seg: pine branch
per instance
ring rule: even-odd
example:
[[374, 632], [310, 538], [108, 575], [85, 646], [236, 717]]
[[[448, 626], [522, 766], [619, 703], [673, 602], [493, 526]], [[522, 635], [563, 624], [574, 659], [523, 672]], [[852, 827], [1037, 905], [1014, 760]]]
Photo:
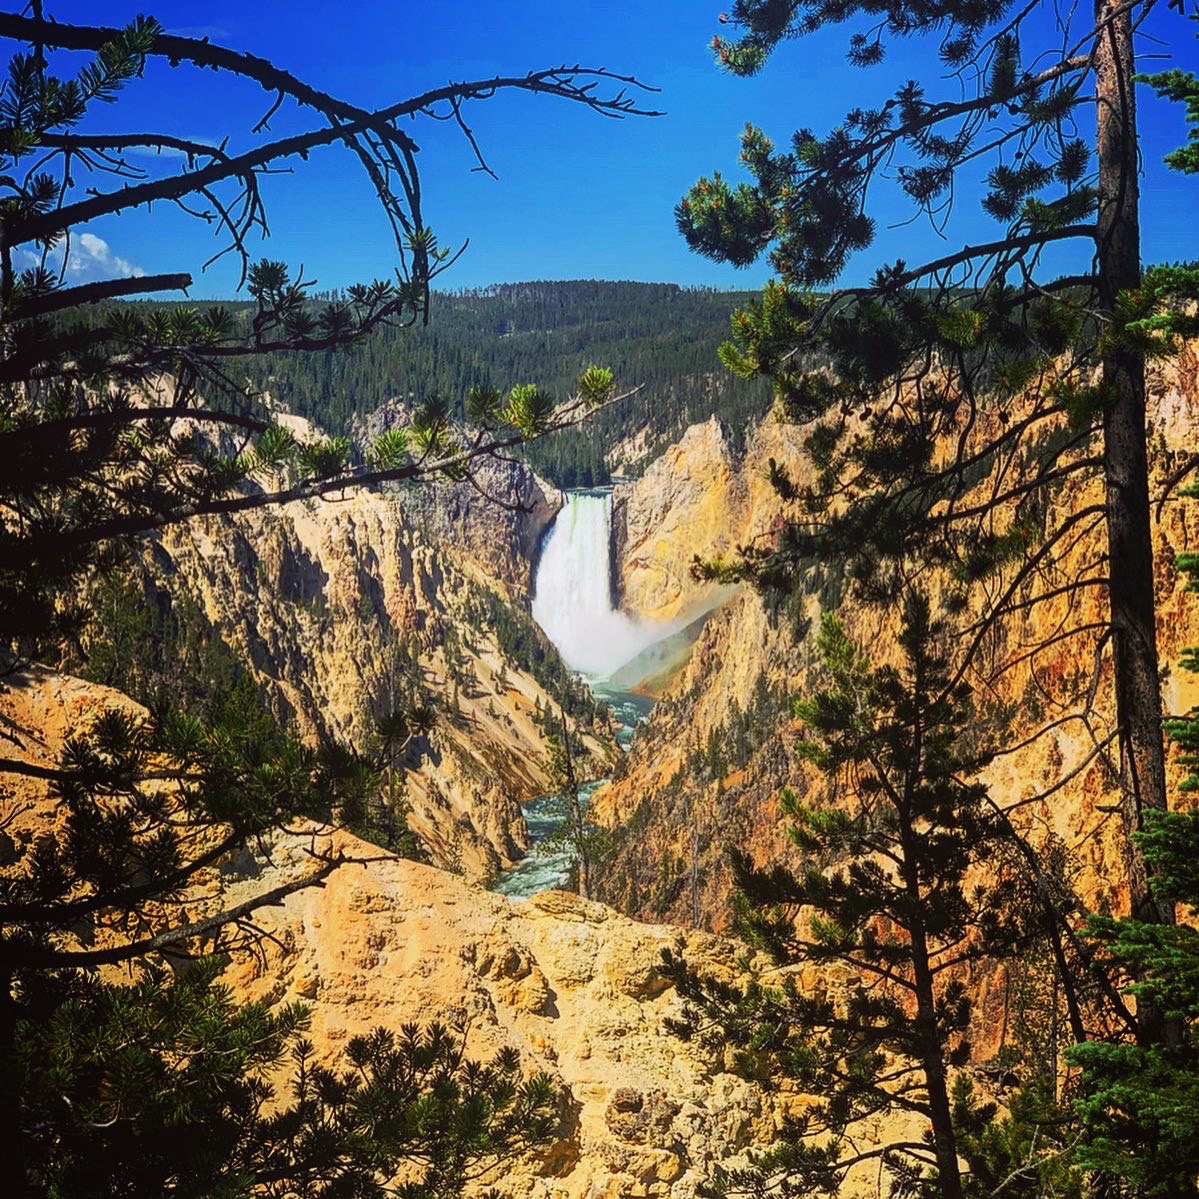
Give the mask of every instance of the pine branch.
[[335, 869], [352, 859], [340, 853], [324, 860], [319, 869], [310, 874], [268, 890], [240, 904], [188, 924], [124, 945], [92, 950], [65, 950], [18, 943], [0, 947], [0, 955], [9, 965], [39, 969], [75, 969], [120, 964], [177, 946], [238, 922], [261, 908], [280, 905], [289, 896], [305, 889], [322, 886]]
[[[164, 512], [132, 513], [38, 539], [37, 543], [11, 547], [9, 569], [20, 569], [41, 560], [79, 549], [86, 545], [156, 530], [202, 516], [227, 515], [301, 500], [321, 498], [337, 492], [375, 487], [385, 483], [410, 482], [457, 472], [498, 451], [524, 445], [565, 428], [573, 427], [603, 408], [630, 398], [641, 390], [640, 385], [593, 407], [580, 402], [569, 406], [560, 419], [532, 435], [518, 433], [438, 458], [382, 470], [363, 470], [326, 479], [310, 480], [285, 489], [183, 504]], [[203, 410], [187, 410], [188, 417], [203, 419]]]
[[42, 316], [65, 309], [125, 297], [171, 290], [185, 291], [192, 286], [192, 276], [187, 273], [169, 273], [149, 276], [144, 275], [98, 281], [53, 291], [23, 299], [11, 318], [15, 320], [23, 320]]
[[41, 441], [58, 439], [73, 432], [85, 429], [112, 429], [143, 421], [160, 421], [188, 420], [201, 425], [208, 424], [232, 427], [260, 434], [272, 427], [268, 422], [238, 413], [177, 405], [164, 406], [105, 409], [0, 432], [0, 452], [21, 453]]
[[208, 143], [164, 133], [97, 134], [67, 133], [57, 133], [45, 131], [38, 135], [38, 144], [71, 153], [91, 151], [117, 151], [129, 149], [172, 150], [194, 157], [228, 158], [222, 148]]
[[[146, 900], [173, 893], [183, 886], [198, 872], [209, 867], [246, 842], [248, 834], [240, 830], [226, 836], [208, 851], [176, 870], [141, 883], [103, 892], [84, 898], [62, 902], [37, 902], [9, 904], [0, 903], [0, 922], [51, 925], [68, 923], [108, 909], [129, 909]], [[5, 773], [24, 773], [6, 769]]]
[[[209, 41], [164, 33], [156, 36], [149, 53], [167, 59], [174, 67], [182, 62], [236, 74], [259, 83], [268, 92], [292, 97], [296, 101], [346, 125], [359, 122], [373, 114], [313, 86], [264, 58], [249, 53], [227, 49]], [[10, 14], [0, 14], [0, 37], [63, 49], [95, 51], [120, 36], [120, 29], [100, 26], [78, 26]], [[434, 89], [400, 106], [373, 115], [379, 123], [393, 118], [389, 114], [404, 115], [455, 97], [466, 98], [468, 93], [459, 89], [480, 89], [479, 93], [555, 76], [580, 78], [624, 84], [646, 92], [659, 91], [631, 76], [600, 69], [588, 69], [577, 66], [534, 72], [525, 77], [497, 77], [490, 81]], [[592, 96], [589, 106], [630, 115], [658, 116], [662, 113], [637, 108], [630, 99], [619, 97], [607, 100]], [[260, 133], [274, 109], [253, 130]]]
[[[73, 227], [104, 216], [166, 200], [178, 200], [232, 177], [242, 178], [252, 188], [254, 173], [273, 162], [293, 156], [306, 157], [314, 149], [341, 141], [348, 143], [353, 136], [369, 127], [370, 122], [361, 121], [354, 124], [313, 131], [273, 141], [238, 155], [162, 179], [128, 185], [116, 191], [94, 195], [89, 198], [29, 217], [8, 227], [4, 244], [14, 246], [36, 240], [50, 240]], [[396, 130], [395, 136], [403, 140], [407, 137]]]

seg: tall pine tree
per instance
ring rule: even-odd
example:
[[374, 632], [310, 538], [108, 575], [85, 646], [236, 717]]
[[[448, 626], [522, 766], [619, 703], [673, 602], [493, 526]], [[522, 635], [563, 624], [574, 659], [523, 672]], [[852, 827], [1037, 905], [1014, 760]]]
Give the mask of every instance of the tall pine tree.
[[[830, 776], [828, 793], [817, 803], [802, 802], [790, 791], [782, 798], [791, 836], [808, 863], [799, 874], [780, 865], [756, 869], [746, 854], [733, 850], [739, 931], [778, 966], [834, 968], [824, 985], [805, 990], [796, 969], [768, 972], [745, 987], [699, 978], [677, 959], [669, 963], [688, 1008], [674, 1031], [733, 1046], [740, 1069], [813, 1097], [814, 1106], [787, 1122], [777, 1143], [744, 1168], [720, 1170], [713, 1181], [715, 1194], [836, 1195], [853, 1167], [878, 1158], [906, 1193], [958, 1199], [965, 1194], [950, 1072], [969, 1059], [968, 1029], [971, 1007], [964, 976], [971, 965], [1004, 957], [1030, 934], [1014, 901], [1018, 880], [1006, 822], [976, 778], [989, 759], [979, 746], [969, 688], [953, 679], [947, 663], [944, 625], [933, 616], [927, 596], [912, 590], [905, 598], [898, 665], [872, 664], [830, 615], [823, 622], [817, 641], [828, 686], [795, 706], [802, 725], [800, 754]], [[853, 1125], [885, 1113], [903, 1115], [919, 1132], [863, 1150], [855, 1141]], [[987, 863], [988, 885], [973, 881], [981, 863]], [[849, 978], [841, 995], [837, 978]]]
[[[949, 83], [945, 96], [932, 95], [934, 81], [909, 80], [878, 108], [854, 108], [830, 134], [801, 129], [781, 148], [752, 126], [743, 134], [741, 159], [752, 181], [733, 186], [718, 174], [698, 181], [676, 209], [679, 226], [693, 249], [721, 260], [745, 265], [767, 252], [778, 277], [757, 302], [734, 316], [734, 337], [721, 354], [737, 373], [770, 377], [784, 418], [806, 425], [815, 482], [802, 488], [777, 469], [775, 483], [797, 510], [773, 546], [749, 553], [739, 572], [776, 591], [796, 587], [813, 556], [847, 559], [859, 596], [884, 602], [911, 566], [939, 564], [969, 583], [1004, 571], [1002, 585], [961, 597], [976, 616], [963, 643], [965, 669], [999, 622], [1070, 591], [1105, 591], [1132, 905], [1138, 917], [1170, 923], [1172, 902], [1153, 893], [1132, 835], [1166, 800], [1154, 607], [1143, 361], [1129, 335], [1127, 297], [1141, 298], [1134, 35], [1154, 6], [1106, 0], [1046, 18], [1045, 6], [1004, 3], [921, 3], [736, 0], [726, 18], [737, 36], [713, 41], [719, 62], [736, 75], [756, 72], [783, 42], [838, 23], [858, 23], [849, 38], [849, 60], [864, 68], [882, 62], [891, 38], [922, 37], [936, 43]], [[965, 178], [983, 163], [989, 172], [979, 201], [997, 233], [924, 262], [882, 264], [867, 285], [824, 291], [874, 239], [873, 200], [886, 175], [913, 209], [952, 236], [951, 211]], [[1099, 519], [1106, 526], [1107, 556], [1082, 578], [1052, 568]], [[1046, 525], [1044, 517], [1068, 479], [1101, 478], [1104, 502]], [[1044, 267], [1047, 249], [1076, 244], [1078, 272], [1064, 277]], [[1146, 1038], [1168, 1035], [1149, 1003], [1140, 1016]]]

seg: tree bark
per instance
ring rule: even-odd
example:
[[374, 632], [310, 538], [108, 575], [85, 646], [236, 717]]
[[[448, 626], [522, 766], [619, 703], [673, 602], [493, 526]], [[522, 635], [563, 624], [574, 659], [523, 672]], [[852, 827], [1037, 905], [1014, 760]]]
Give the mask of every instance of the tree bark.
[[902, 860], [901, 874], [913, 915], [909, 930], [914, 989], [917, 1008], [915, 1020], [919, 1058], [923, 1072], [931, 1118], [934, 1154], [937, 1160], [938, 1188], [941, 1199], [962, 1199], [963, 1193], [949, 1093], [944, 1041], [938, 1026], [936, 990], [926, 927], [923, 922], [926, 901], [921, 887], [918, 863], [922, 855], [916, 828], [914, 799], [923, 774], [924, 756], [923, 705], [927, 696], [924, 652], [922, 648], [916, 657], [913, 693], [920, 710], [912, 729], [909, 764], [903, 788], [903, 802], [897, 809]]
[[[1102, 381], [1107, 393], [1103, 431], [1116, 715], [1120, 732], [1122, 805], [1132, 914], [1140, 920], [1174, 923], [1173, 905], [1154, 901], [1145, 862], [1130, 835], [1142, 828], [1145, 811], [1167, 808], [1161, 696], [1156, 640], [1153, 562], [1146, 439], [1146, 397], [1143, 359], [1115, 351], [1102, 361]], [[1097, 244], [1100, 309], [1112, 314], [1119, 291], [1136, 288], [1141, 283], [1138, 164], [1131, 13], [1114, 0], [1096, 0], [1096, 71], [1099, 202]], [[1153, 1042], [1166, 1038], [1167, 1028], [1159, 1013], [1141, 1004], [1141, 1039]]]
[[[937, 1187], [941, 1199], [962, 1199], [963, 1191], [952, 1117], [944, 1044], [938, 1027], [936, 993], [926, 930], [920, 917], [916, 915], [909, 929], [916, 1011], [917, 1053], [923, 1073], [932, 1126], [933, 1148], [937, 1163]], [[916, 864], [918, 853], [909, 809], [900, 813], [904, 887], [911, 900], [913, 913], [921, 913], [924, 905]]]

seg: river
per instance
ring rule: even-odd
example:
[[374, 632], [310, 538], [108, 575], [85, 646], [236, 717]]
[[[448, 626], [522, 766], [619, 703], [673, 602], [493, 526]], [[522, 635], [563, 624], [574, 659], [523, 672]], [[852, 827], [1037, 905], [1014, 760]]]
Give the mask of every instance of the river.
[[[532, 609], [534, 617], [558, 650], [567, 666], [583, 677], [597, 698], [609, 704], [614, 719], [616, 741], [626, 751], [638, 725], [648, 716], [653, 700], [610, 683], [612, 676], [673, 630], [639, 623], [613, 607], [611, 571], [611, 492], [599, 489], [566, 493], [566, 503], [548, 533], [538, 564]], [[568, 884], [574, 859], [570, 847], [558, 842], [544, 843], [562, 824], [566, 808], [558, 795], [546, 795], [523, 805], [532, 845], [525, 858], [498, 876], [492, 885], [501, 894], [524, 897]], [[605, 780], [595, 780], [579, 788], [584, 804]]]
[[[497, 876], [492, 884], [492, 889], [507, 896], [526, 897], [547, 890], [561, 888], [569, 882], [574, 860], [570, 847], [559, 842], [543, 844], [563, 823], [565, 811], [561, 795], [539, 796], [522, 806], [530, 834], [531, 847], [525, 858]], [[637, 725], [648, 716], [653, 701], [647, 697], [617, 690], [598, 682], [590, 684], [594, 693], [610, 705], [616, 727], [616, 738], [622, 749], [627, 750]], [[601, 779], [581, 784], [580, 797], [585, 807], [591, 796], [607, 779]]]

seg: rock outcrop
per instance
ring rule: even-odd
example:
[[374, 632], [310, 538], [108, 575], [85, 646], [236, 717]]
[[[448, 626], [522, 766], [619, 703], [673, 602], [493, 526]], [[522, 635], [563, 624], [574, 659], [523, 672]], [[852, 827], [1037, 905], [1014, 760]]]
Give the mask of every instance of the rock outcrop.
[[[735, 947], [711, 937], [638, 924], [603, 906], [564, 892], [548, 892], [528, 900], [507, 900], [430, 867], [394, 860], [338, 869], [325, 887], [298, 893], [263, 918], [265, 956], [241, 961], [226, 975], [241, 995], [272, 1000], [303, 999], [313, 1004], [312, 1038], [330, 1055], [356, 1033], [434, 1018], [464, 1030], [471, 1054], [486, 1058], [505, 1045], [518, 1049], [528, 1067], [549, 1073], [562, 1095], [562, 1122], [556, 1140], [540, 1158], [520, 1163], [505, 1173], [503, 1190], [516, 1199], [616, 1199], [628, 1196], [690, 1196], [711, 1165], [764, 1137], [772, 1126], [767, 1101], [750, 1083], [712, 1071], [702, 1054], [667, 1035], [662, 1022], [677, 1009], [677, 998], [658, 971], [662, 948], [669, 947], [715, 971], [732, 968]], [[286, 852], [275, 857], [286, 868]]]
[[690, 573], [693, 559], [724, 560], [734, 558], [739, 547], [751, 545], [771, 534], [780, 507], [769, 481], [767, 464], [772, 457], [782, 461], [798, 460], [802, 434], [767, 417], [752, 430], [743, 452], [736, 452], [728, 432], [715, 417], [691, 427], [634, 482], [619, 484], [614, 491], [613, 530], [617, 591], [622, 606], [633, 616], [665, 623], [710, 609], [727, 598], [730, 590], [695, 580]]
[[[527, 600], [531, 594], [533, 570], [543, 535], [563, 505], [561, 493], [538, 477], [524, 464], [508, 459], [482, 459], [475, 468], [476, 486], [466, 482], [407, 488], [402, 493], [401, 505], [406, 525], [419, 532], [429, 545], [450, 547], [473, 562], [490, 577], [504, 583], [514, 596]], [[405, 404], [390, 403], [354, 423], [357, 437], [364, 445], [388, 429], [409, 424], [412, 413]]]
[[690, 578], [691, 557], [698, 552], [711, 557], [731, 554], [738, 544], [752, 507], [749, 480], [716, 417], [688, 429], [679, 441], [653, 462], [636, 482], [617, 485], [613, 499], [613, 536], [617, 598], [623, 608], [641, 618], [666, 625], [694, 611], [708, 599], [708, 591]]

